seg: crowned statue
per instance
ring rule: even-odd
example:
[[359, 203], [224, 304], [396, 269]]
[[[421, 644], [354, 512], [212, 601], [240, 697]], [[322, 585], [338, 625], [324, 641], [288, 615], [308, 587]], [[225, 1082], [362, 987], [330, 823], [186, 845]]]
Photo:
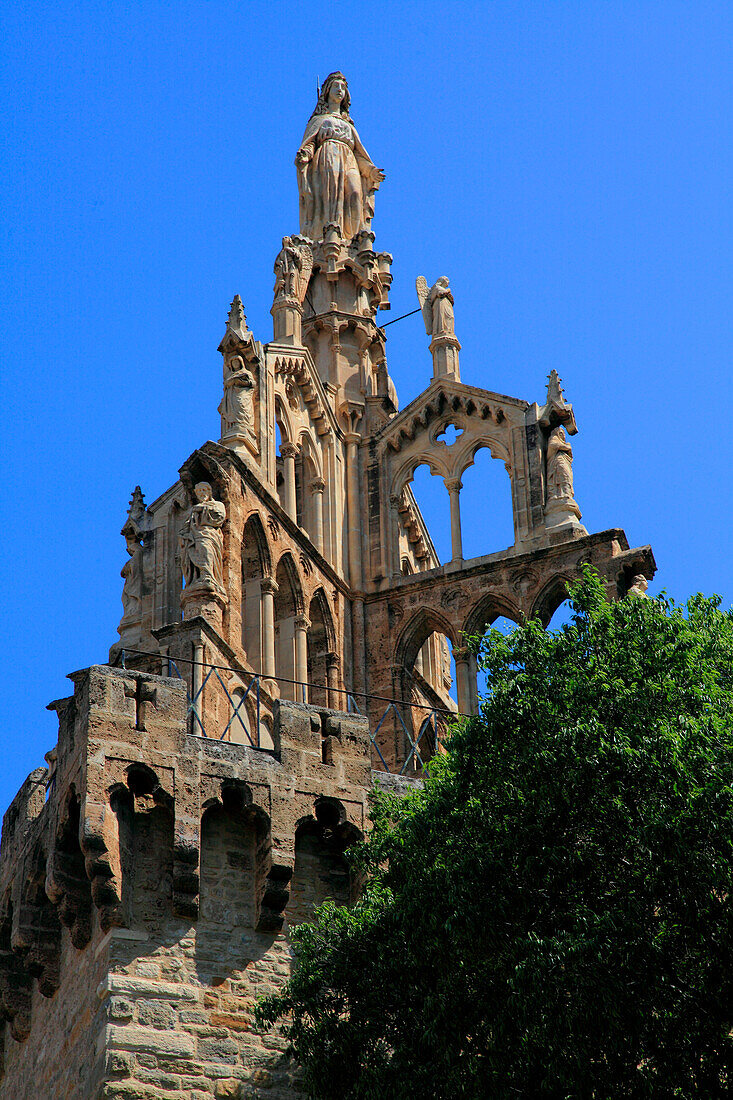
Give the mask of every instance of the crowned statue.
[[322, 240], [326, 225], [338, 225], [345, 239], [350, 240], [360, 231], [369, 229], [374, 212], [374, 195], [384, 178], [384, 173], [373, 164], [360, 139], [349, 114], [350, 98], [347, 82], [342, 73], [334, 72], [327, 77], [320, 89], [316, 106], [306, 128], [303, 140], [295, 158], [300, 200], [300, 227], [302, 235], [314, 241]]

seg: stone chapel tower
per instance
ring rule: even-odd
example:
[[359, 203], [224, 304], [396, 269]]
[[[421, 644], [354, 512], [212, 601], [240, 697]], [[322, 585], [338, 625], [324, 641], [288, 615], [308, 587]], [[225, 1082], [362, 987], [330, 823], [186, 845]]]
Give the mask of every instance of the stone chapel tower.
[[[630, 549], [622, 529], [587, 534], [574, 496], [571, 443], [577, 424], [554, 371], [542, 405], [462, 382], [449, 280], [416, 280], [433, 364], [428, 387], [401, 412], [388, 370], [385, 335], [375, 316], [389, 307], [391, 254], [375, 249], [374, 200], [384, 175], [372, 162], [351, 120], [348, 82], [337, 72], [326, 79], [296, 157], [301, 231], [284, 237], [274, 265], [273, 338], [264, 344], [249, 330], [239, 294], [232, 301], [222, 341], [221, 437], [190, 454], [171, 487], [148, 506], [136, 487], [124, 526], [123, 617], [108, 662], [72, 674], [73, 695], [50, 704], [59, 716], [59, 743], [24, 783], [4, 817], [0, 863], [0, 1100], [136, 1100], [298, 1096], [297, 1077], [278, 1037], [252, 1030], [253, 1002], [289, 973], [288, 931], [328, 895], [347, 903], [353, 890], [343, 852], [366, 828], [366, 798], [375, 776], [398, 789], [418, 780], [422, 764], [437, 749], [452, 711], [449, 643], [456, 662], [457, 710], [470, 715], [477, 709], [476, 667], [463, 642], [501, 616], [549, 619], [584, 562], [596, 566], [614, 599], [656, 570], [650, 547]], [[511, 486], [515, 543], [504, 551], [463, 560], [460, 506], [461, 477], [482, 446], [504, 464]], [[426, 462], [450, 495], [452, 559], [440, 564], [411, 490], [412, 473]], [[440, 437], [452, 424], [458, 436], [451, 445]], [[468, 364], [471, 377], [483, 381], [481, 364]]]

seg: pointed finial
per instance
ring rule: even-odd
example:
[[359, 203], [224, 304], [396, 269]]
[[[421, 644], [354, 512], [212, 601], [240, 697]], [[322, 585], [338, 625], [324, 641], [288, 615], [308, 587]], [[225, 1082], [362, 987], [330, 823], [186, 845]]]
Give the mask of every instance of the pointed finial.
[[547, 391], [547, 404], [566, 404], [561, 385], [562, 380], [555, 369], [552, 369], [548, 376]]
[[129, 503], [128, 517], [137, 520], [145, 513], [144, 495], [139, 484], [133, 490], [132, 498]]
[[247, 327], [243, 304], [240, 295], [236, 294], [231, 304], [228, 316], [227, 324], [227, 328], [234, 330], [236, 332], [246, 331]]

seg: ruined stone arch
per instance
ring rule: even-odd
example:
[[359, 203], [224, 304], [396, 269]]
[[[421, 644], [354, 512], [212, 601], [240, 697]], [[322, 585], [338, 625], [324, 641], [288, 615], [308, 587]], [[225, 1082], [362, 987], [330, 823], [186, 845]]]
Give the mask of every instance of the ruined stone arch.
[[512, 603], [504, 596], [499, 596], [494, 593], [487, 593], [477, 601], [467, 614], [461, 632], [462, 639], [481, 634], [498, 618], [503, 616], [518, 624], [522, 621], [523, 617], [518, 607]]
[[568, 595], [567, 587], [572, 578], [560, 575], [552, 578], [544, 587], [534, 600], [531, 607], [530, 618], [539, 618], [545, 628], [549, 625], [551, 619], [558, 607], [566, 600]]
[[424, 643], [434, 631], [446, 636], [454, 647], [458, 644], [459, 635], [454, 623], [442, 614], [431, 608], [421, 608], [413, 616], [403, 629], [398, 640], [395, 650], [395, 663], [398, 668], [409, 670], [413, 667], [418, 654]]

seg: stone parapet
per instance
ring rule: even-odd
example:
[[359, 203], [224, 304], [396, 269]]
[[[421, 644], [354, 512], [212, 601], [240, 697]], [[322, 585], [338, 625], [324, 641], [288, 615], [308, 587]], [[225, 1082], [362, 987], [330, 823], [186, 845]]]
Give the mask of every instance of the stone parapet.
[[255, 999], [282, 984], [292, 965], [287, 929], [305, 919], [326, 896], [349, 902], [353, 887], [343, 851], [363, 834], [372, 779], [366, 718], [281, 700], [273, 703], [274, 748], [266, 751], [191, 735], [184, 681], [101, 665], [72, 674], [75, 695], [54, 705], [60, 719], [58, 747], [49, 755], [50, 767], [30, 774], [4, 817], [0, 867], [0, 1013], [4, 1021], [2, 1097], [136, 1098], [289, 1097], [298, 1095], [294, 1071], [277, 1036], [256, 1032], [251, 1018]]

